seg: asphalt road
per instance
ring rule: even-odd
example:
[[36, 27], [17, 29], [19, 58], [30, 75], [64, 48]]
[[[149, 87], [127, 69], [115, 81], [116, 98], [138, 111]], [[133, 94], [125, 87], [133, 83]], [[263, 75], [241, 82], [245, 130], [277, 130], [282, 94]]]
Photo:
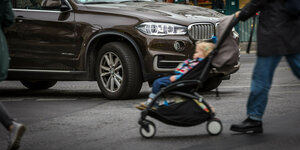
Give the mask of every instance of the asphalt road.
[[[156, 136], [152, 139], [144, 139], [140, 136], [137, 121], [140, 116], [139, 111], [133, 107], [134, 105], [144, 101], [149, 93], [151, 89], [144, 83], [142, 90], [136, 99], [128, 100], [116, 100], [112, 101], [105, 99], [98, 89], [96, 82], [60, 82], [49, 90], [39, 91], [31, 91], [26, 89], [18, 81], [6, 81], [0, 83], [0, 99], [15, 118], [27, 125], [27, 131], [22, 141], [21, 150], [124, 150], [160, 150], [171, 149], [196, 150], [200, 149], [207, 150], [213, 149], [230, 150], [234, 149], [238, 150], [242, 149], [249, 150], [264, 150], [269, 149], [282, 150], [280, 149], [298, 150], [300, 146], [300, 119], [298, 115], [300, 114], [300, 81], [292, 74], [290, 69], [284, 59], [282, 61], [276, 71], [273, 86], [270, 92], [269, 101], [264, 119], [264, 134], [237, 134], [228, 130], [232, 123], [237, 123], [245, 118], [245, 110], [250, 84], [252, 70], [256, 56], [252, 55], [242, 55], [241, 60], [242, 65], [240, 70], [236, 73], [232, 75], [231, 80], [224, 81], [219, 88], [221, 99], [216, 98], [214, 91], [203, 93], [206, 100], [215, 107], [217, 115], [222, 121], [224, 128], [223, 132], [218, 136], [210, 136], [206, 131], [206, 123], [188, 128], [169, 126], [150, 118], [156, 124], [157, 130]], [[6, 136], [6, 131], [0, 126], [0, 150], [5, 150], [7, 145]]]

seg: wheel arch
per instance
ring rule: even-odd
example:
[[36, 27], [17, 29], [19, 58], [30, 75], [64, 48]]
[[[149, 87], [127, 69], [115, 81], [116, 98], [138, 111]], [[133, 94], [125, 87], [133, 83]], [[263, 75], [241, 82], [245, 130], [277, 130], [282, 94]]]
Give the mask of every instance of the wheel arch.
[[91, 79], [95, 79], [95, 66], [96, 58], [97, 54], [102, 46], [107, 43], [117, 41], [121, 41], [126, 43], [133, 48], [140, 64], [141, 65], [139, 65], [142, 72], [142, 79], [144, 82], [145, 78], [145, 63], [143, 62], [143, 58], [140, 47], [139, 46], [131, 37], [123, 33], [108, 31], [109, 32], [105, 32], [99, 33], [93, 36], [89, 42], [88, 41], [85, 57], [86, 67], [89, 73], [89, 78]]

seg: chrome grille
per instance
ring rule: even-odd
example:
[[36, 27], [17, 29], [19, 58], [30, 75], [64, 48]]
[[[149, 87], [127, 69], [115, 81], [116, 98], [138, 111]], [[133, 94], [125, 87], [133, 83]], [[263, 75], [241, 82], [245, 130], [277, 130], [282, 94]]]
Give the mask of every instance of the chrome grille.
[[188, 33], [191, 38], [195, 40], [205, 39], [209, 39], [214, 35], [215, 31], [215, 29], [214, 24], [210, 23], [198, 23], [196, 24], [192, 24], [188, 26]]

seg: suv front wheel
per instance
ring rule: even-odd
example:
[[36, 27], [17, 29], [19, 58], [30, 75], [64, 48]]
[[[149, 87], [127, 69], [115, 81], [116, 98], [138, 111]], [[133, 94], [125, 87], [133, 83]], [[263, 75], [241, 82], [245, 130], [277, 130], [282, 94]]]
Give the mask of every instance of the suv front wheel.
[[96, 68], [96, 77], [98, 85], [101, 91], [106, 98], [113, 99], [127, 99], [135, 97], [139, 92], [141, 88], [142, 84], [142, 79], [141, 72], [139, 64], [137, 57], [132, 49], [126, 44], [122, 42], [111, 42], [106, 44], [102, 47], [98, 53], [97, 57]]

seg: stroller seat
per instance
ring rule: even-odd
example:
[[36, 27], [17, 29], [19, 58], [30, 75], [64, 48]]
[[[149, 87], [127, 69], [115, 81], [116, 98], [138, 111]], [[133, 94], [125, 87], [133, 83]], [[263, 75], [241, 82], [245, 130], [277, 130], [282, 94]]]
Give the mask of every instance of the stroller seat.
[[[209, 134], [214, 135], [219, 135], [222, 131], [222, 124], [219, 119], [215, 118], [215, 114], [207, 103], [204, 101], [202, 96], [197, 92], [200, 87], [202, 87], [203, 83], [209, 76], [208, 72], [211, 68], [211, 60], [214, 55], [210, 55], [200, 62], [192, 69], [185, 74], [179, 79], [166, 87], [162, 88], [156, 95], [152, 101], [147, 107], [146, 109], [141, 112], [141, 117], [138, 122], [141, 126], [140, 130], [140, 134], [145, 138], [151, 138], [155, 135], [156, 129], [155, 124], [151, 121], [146, 119], [147, 116], [154, 118], [166, 124], [183, 127], [194, 126], [202, 123], [207, 121], [207, 130]], [[159, 101], [164, 100], [172, 95], [180, 96], [182, 100], [181, 102], [170, 103], [168, 106], [161, 106], [156, 109], [151, 108]]]
[[[221, 121], [219, 119], [215, 118], [215, 114], [212, 110], [210, 106], [197, 91], [202, 87], [204, 82], [209, 78], [216, 74], [211, 74], [209, 73], [212, 69], [214, 67], [212, 62], [218, 51], [221, 45], [229, 34], [234, 25], [238, 23], [238, 19], [233, 16], [232, 15], [232, 19], [227, 27], [227, 28], [218, 41], [214, 49], [205, 59], [201, 61], [193, 68], [186, 73], [180, 78], [174, 82], [160, 90], [149, 104], [146, 109], [141, 112], [141, 117], [138, 122], [141, 125], [140, 130], [140, 134], [145, 138], [151, 138], [155, 135], [156, 131], [155, 124], [151, 121], [146, 119], [147, 115], [162, 122], [171, 125], [184, 127], [197, 125], [207, 121], [207, 130], [209, 134], [213, 135], [217, 135], [221, 133], [223, 128]], [[183, 100], [181, 102], [177, 102], [164, 106], [158, 107], [156, 110], [151, 108], [156, 104], [158, 100], [162, 100], [166, 99], [170, 95], [180, 96]]]

